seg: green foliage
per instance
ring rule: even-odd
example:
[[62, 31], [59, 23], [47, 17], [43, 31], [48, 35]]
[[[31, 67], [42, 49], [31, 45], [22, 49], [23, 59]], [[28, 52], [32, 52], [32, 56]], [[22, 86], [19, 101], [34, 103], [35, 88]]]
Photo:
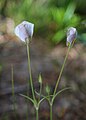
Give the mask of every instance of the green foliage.
[[55, 8], [51, 8], [51, 15], [52, 19], [55, 23], [56, 25], [55, 32], [56, 32], [53, 36], [53, 42], [57, 43], [64, 39], [65, 35], [65, 32], [67, 28], [72, 26], [75, 27], [79, 24], [80, 20], [80, 17], [75, 14], [74, 15], [75, 8], [75, 4], [74, 3], [70, 3], [66, 9], [64, 8], [58, 7], [60, 8], [55, 7], [57, 8], [53, 7]]
[[86, 44], [86, 33], [83, 33], [82, 35], [81, 33], [80, 40], [82, 40], [83, 43]]
[[[15, 20], [17, 24], [21, 22], [19, 21], [27, 20], [33, 22], [35, 25], [36, 31], [37, 31], [41, 28], [47, 25], [49, 19], [48, 14], [49, 10], [48, 12], [48, 5], [49, 1], [44, 0], [46, 1], [35, 0], [37, 1], [31, 0], [19, 0], [21, 1], [16, 2], [18, 1], [10, 1], [7, 9], [8, 13], [7, 14], [11, 16]], [[11, 7], [10, 5], [11, 3]]]
[[[84, 20], [83, 14], [85, 14], [85, 9], [86, 7], [85, 0], [0, 0], [0, 14], [4, 16], [13, 18], [16, 24], [20, 23], [21, 21], [26, 20], [35, 24], [35, 33], [36, 33], [42, 37], [46, 37], [52, 41], [54, 43], [58, 43], [63, 40], [64, 40], [66, 31], [68, 27], [74, 26], [72, 27], [77, 27], [81, 30], [82, 29], [77, 26], [81, 25], [81, 20]], [[84, 37], [80, 36], [80, 40], [81, 39]], [[85, 30], [84, 26], [83, 25], [83, 29]]]

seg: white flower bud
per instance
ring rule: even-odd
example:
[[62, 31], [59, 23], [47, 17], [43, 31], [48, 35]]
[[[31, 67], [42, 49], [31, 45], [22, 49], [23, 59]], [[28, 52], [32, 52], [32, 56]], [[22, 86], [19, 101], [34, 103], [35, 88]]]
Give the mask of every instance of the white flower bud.
[[31, 23], [26, 21], [24, 21], [18, 25], [15, 29], [15, 33], [21, 40], [25, 42], [25, 40], [32, 37], [33, 36], [34, 24]]
[[42, 77], [40, 73], [38, 79], [38, 80], [41, 85], [42, 83]]
[[77, 33], [76, 28], [72, 27], [70, 27], [67, 32], [67, 47], [69, 44], [73, 44], [71, 43], [76, 39], [77, 35]]
[[50, 93], [50, 87], [47, 85], [45, 89], [48, 94]]

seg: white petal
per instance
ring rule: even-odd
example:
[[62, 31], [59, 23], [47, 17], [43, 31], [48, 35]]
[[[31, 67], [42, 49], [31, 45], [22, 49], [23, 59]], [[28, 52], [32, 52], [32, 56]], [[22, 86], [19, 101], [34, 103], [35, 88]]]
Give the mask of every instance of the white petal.
[[15, 34], [23, 41], [24, 41], [28, 38], [29, 38], [33, 36], [34, 24], [31, 23], [26, 21], [23, 21], [22, 23], [18, 25], [15, 29]]
[[19, 36], [22, 41], [24, 41], [28, 38], [28, 34], [24, 25], [21, 24], [19, 27]]
[[21, 24], [25, 24], [24, 25], [28, 33], [29, 37], [32, 37], [33, 36], [34, 24], [33, 24], [29, 22], [25, 21]]
[[14, 31], [17, 37], [18, 36], [19, 38], [19, 30], [18, 26], [17, 26]]
[[76, 38], [77, 36], [77, 33], [76, 28], [72, 27], [70, 27], [67, 32], [67, 46], [69, 42], [70, 45]]

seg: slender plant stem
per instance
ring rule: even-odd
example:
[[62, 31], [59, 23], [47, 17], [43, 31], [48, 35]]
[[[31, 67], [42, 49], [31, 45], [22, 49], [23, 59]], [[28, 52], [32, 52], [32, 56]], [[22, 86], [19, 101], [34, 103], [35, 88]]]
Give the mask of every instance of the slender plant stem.
[[36, 120], [39, 120], [38, 111], [40, 109], [36, 108]]
[[[28, 120], [29, 116], [28, 115], [28, 108], [27, 106], [26, 116], [26, 120]], [[28, 104], [27, 103], [27, 105], [28, 105]]]
[[[30, 78], [30, 82], [32, 93], [34, 101], [35, 100], [35, 96], [34, 91], [32, 79], [31, 67], [30, 56], [30, 52], [29, 43], [29, 39], [26, 39], [26, 44], [27, 50], [28, 62], [28, 67]], [[28, 83], [29, 85], [29, 80]]]
[[41, 98], [42, 88], [42, 83], [40, 83], [40, 91], [39, 102]]
[[69, 45], [66, 56], [65, 57], [61, 70], [57, 81], [56, 84], [53, 95], [55, 95], [57, 89], [60, 81], [61, 76], [63, 72], [65, 64], [66, 64], [66, 59], [67, 61], [68, 56], [71, 46], [72, 45]]
[[[17, 117], [16, 108], [16, 100], [14, 88], [14, 78], [13, 73], [14, 73], [13, 69], [13, 65], [11, 65], [11, 69], [12, 81], [12, 90], [13, 102], [13, 107], [15, 115], [15, 118], [16, 116]], [[17, 119], [17, 118], [16, 118], [16, 119]]]
[[[29, 112], [28, 104], [28, 100], [26, 98], [25, 102], [26, 100], [27, 106], [26, 116], [26, 120], [30, 119], [29, 118], [28, 114]], [[28, 89], [27, 87], [27, 96], [29, 96]]]
[[52, 104], [50, 104], [50, 120], [52, 120]]

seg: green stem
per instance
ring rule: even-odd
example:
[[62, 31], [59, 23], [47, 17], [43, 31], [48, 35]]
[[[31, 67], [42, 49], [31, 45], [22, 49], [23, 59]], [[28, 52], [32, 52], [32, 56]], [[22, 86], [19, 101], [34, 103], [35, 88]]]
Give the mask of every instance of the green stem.
[[50, 102], [50, 120], [52, 120], [52, 104]]
[[42, 88], [42, 83], [40, 83], [40, 91], [39, 102], [41, 98]]
[[[32, 79], [31, 67], [30, 64], [31, 66], [30, 59], [30, 49], [28, 43], [29, 45], [29, 39], [27, 39], [26, 42], [27, 51], [28, 61], [28, 67], [30, 78], [30, 83], [32, 92], [33, 98], [35, 101], [35, 96], [34, 92]], [[29, 80], [28, 83], [29, 85]]]
[[39, 120], [38, 111], [40, 109], [36, 108], [36, 120]]
[[26, 117], [26, 120], [30, 119], [29, 118], [29, 114], [28, 116], [29, 111], [28, 106], [28, 101], [26, 101], [27, 105]]
[[[29, 118], [28, 114], [29, 112], [28, 103], [28, 99], [25, 100], [25, 101], [27, 105], [26, 117], [26, 120], [30, 119]], [[29, 96], [28, 89], [27, 90], [27, 96]]]
[[[13, 73], [15, 72], [13, 71], [13, 65], [11, 66], [11, 75], [12, 75], [12, 96], [13, 96], [13, 108], [14, 108], [15, 117], [17, 117], [17, 113], [16, 113], [16, 98], [15, 98], [15, 91], [14, 91], [14, 77], [13, 77]], [[16, 119], [18, 119], [16, 118]]]
[[68, 56], [71, 46], [72, 45], [69, 45], [66, 56], [65, 57], [61, 70], [57, 81], [56, 84], [53, 95], [55, 95], [57, 89], [59, 84], [62, 73], [63, 73], [64, 67], [66, 63]]

